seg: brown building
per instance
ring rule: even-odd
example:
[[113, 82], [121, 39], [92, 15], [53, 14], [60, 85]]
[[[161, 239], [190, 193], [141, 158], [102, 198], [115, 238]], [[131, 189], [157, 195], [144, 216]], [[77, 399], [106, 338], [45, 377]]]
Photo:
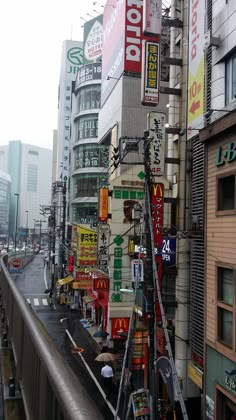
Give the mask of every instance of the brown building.
[[205, 213], [205, 376], [204, 393], [206, 418], [214, 418], [210, 416], [215, 412], [215, 420], [235, 419], [236, 407], [236, 134], [236, 112], [232, 112], [215, 121], [200, 132], [200, 140], [205, 144], [205, 168], [206, 172], [205, 183], [206, 200]]

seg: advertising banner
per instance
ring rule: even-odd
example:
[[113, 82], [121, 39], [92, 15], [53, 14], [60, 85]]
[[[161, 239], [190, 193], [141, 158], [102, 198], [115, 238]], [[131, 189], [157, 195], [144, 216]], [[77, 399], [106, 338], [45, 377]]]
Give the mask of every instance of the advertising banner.
[[103, 223], [98, 225], [98, 244], [97, 246], [98, 256], [97, 260], [98, 268], [104, 272], [108, 273], [108, 265], [109, 247], [108, 249], [109, 241], [109, 227], [110, 226], [105, 223]]
[[149, 136], [154, 138], [153, 139], [150, 144], [150, 164], [151, 170], [153, 175], [162, 176], [164, 175], [165, 159], [165, 132], [166, 116], [164, 113], [154, 112], [150, 112], [147, 117], [147, 128], [149, 131]]
[[95, 266], [97, 262], [96, 253], [97, 255], [97, 233], [93, 230], [92, 230], [79, 226], [78, 229], [79, 234], [78, 245], [78, 256], [77, 265], [82, 267], [89, 266]]
[[[189, 63], [188, 86], [188, 127], [197, 128], [201, 128], [203, 125], [204, 99], [204, 34], [205, 30], [204, 25], [204, 19], [202, 15], [202, 11], [205, 10], [205, 0], [193, 0], [190, 2], [189, 13], [190, 13], [189, 20]], [[192, 135], [190, 130], [189, 137]], [[193, 133], [193, 135], [197, 133]]]
[[99, 58], [100, 60], [102, 55], [103, 39], [103, 24], [102, 26], [103, 16], [101, 15], [84, 23], [84, 63], [94, 62], [99, 60]]
[[144, 274], [143, 265], [143, 261], [140, 259], [135, 259], [131, 261], [131, 268], [132, 280], [132, 284], [133, 288], [137, 288], [140, 286], [140, 282], [142, 284], [144, 280]]
[[93, 63], [85, 65], [79, 69], [76, 80], [75, 86], [75, 90], [77, 89], [83, 84], [87, 82], [98, 81], [96, 80], [101, 80], [101, 75], [102, 67], [101, 63]]
[[141, 389], [137, 391], [132, 393], [132, 402], [134, 417], [135, 418], [148, 415], [150, 414], [149, 392], [149, 391], [145, 389]]
[[142, 61], [142, 66], [141, 89], [141, 101], [143, 105], [147, 105], [152, 106], [158, 105], [159, 101], [159, 94], [160, 72], [160, 48], [159, 43], [150, 41], [143, 41], [142, 45], [143, 49], [142, 52], [143, 56]]
[[101, 188], [99, 189], [98, 208], [98, 221], [101, 222], [107, 222], [108, 218], [108, 188]]
[[162, 0], [143, 0], [143, 33], [146, 35], [151, 36], [155, 36], [155, 37], [161, 34], [162, 12]]

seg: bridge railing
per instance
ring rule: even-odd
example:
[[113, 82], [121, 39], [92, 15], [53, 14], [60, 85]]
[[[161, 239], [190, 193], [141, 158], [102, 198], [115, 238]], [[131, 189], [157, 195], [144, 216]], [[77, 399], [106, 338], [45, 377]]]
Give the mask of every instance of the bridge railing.
[[2, 297], [2, 303], [8, 323], [8, 339], [11, 343], [14, 356], [16, 375], [15, 382], [19, 385], [23, 400], [26, 418], [29, 420], [86, 420], [95, 418], [99, 420], [103, 418], [99, 413], [93, 401], [84, 389], [70, 367], [65, 361], [52, 340], [41, 322], [16, 287], [7, 269], [7, 255], [1, 258], [0, 286]]

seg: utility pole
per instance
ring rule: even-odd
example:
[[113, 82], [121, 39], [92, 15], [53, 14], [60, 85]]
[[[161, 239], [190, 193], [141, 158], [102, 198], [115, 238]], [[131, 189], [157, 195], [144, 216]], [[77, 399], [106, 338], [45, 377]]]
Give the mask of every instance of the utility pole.
[[148, 321], [148, 358], [149, 362], [148, 373], [148, 386], [150, 394], [151, 412], [151, 418], [154, 420], [159, 420], [159, 416], [157, 402], [157, 393], [156, 362], [156, 325], [155, 290], [153, 278], [153, 259], [152, 250], [151, 233], [152, 221], [150, 217], [150, 200], [152, 185], [150, 163], [150, 144], [151, 140], [149, 137], [149, 131], [144, 131], [144, 156], [145, 178], [145, 212], [144, 219], [145, 223], [144, 240], [144, 245], [146, 249], [146, 252], [144, 268], [144, 280], [147, 296], [147, 301], [149, 306]]
[[54, 203], [52, 211], [52, 224], [53, 222], [52, 229], [52, 258], [51, 275], [51, 291], [53, 291], [55, 282], [55, 249], [56, 231], [56, 206]]
[[64, 273], [65, 255], [65, 237], [66, 219], [66, 181], [64, 181], [63, 186], [63, 191], [62, 189], [63, 197], [63, 204], [62, 223], [62, 235], [61, 254], [61, 263], [62, 267], [61, 271], [62, 275], [62, 279], [64, 277]]

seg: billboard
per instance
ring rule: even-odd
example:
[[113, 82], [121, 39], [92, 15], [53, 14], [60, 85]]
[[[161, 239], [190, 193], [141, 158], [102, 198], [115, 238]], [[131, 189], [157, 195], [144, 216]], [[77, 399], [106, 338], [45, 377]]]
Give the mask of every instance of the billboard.
[[97, 255], [97, 233], [93, 230], [92, 230], [79, 226], [78, 229], [79, 236], [78, 239], [78, 258], [77, 265], [81, 267], [95, 266], [97, 262], [96, 253]]
[[143, 31], [145, 35], [152, 36], [157, 36], [161, 34], [162, 9], [162, 0], [143, 0]]
[[75, 90], [76, 90], [83, 84], [87, 82], [91, 82], [99, 80], [100, 82], [101, 78], [101, 74], [102, 68], [101, 63], [92, 63], [82, 66], [78, 71], [75, 86]]
[[160, 47], [159, 43], [151, 41], [143, 41], [143, 52], [142, 67], [141, 90], [141, 101], [143, 105], [156, 106], [159, 102], [159, 95], [160, 73]]
[[[144, 36], [142, 30], [142, 25], [143, 3], [139, 0], [108, 0], [104, 9], [103, 20], [103, 36], [102, 81], [102, 95], [101, 102], [103, 105], [113, 88], [117, 81], [124, 71], [130, 73], [141, 74], [142, 50], [142, 39], [150, 39]], [[112, 77], [109, 80], [108, 76]]]
[[83, 42], [84, 48], [84, 63], [89, 63], [94, 62], [100, 60], [102, 55], [103, 39], [103, 25], [102, 27], [103, 16], [101, 15], [84, 23], [84, 44]]
[[150, 112], [147, 117], [148, 121], [147, 127], [149, 131], [149, 136], [154, 138], [153, 139], [150, 144], [150, 163], [151, 171], [153, 175], [162, 176], [164, 175], [165, 155], [165, 131], [166, 117], [164, 113], [154, 112]]
[[203, 127], [204, 98], [204, 28], [204, 19], [202, 15], [202, 11], [205, 10], [205, 0], [199, 0], [192, 3], [192, 7], [189, 8], [189, 14], [190, 12], [189, 21], [189, 63], [188, 86], [188, 118], [187, 127], [191, 126], [192, 128]]

